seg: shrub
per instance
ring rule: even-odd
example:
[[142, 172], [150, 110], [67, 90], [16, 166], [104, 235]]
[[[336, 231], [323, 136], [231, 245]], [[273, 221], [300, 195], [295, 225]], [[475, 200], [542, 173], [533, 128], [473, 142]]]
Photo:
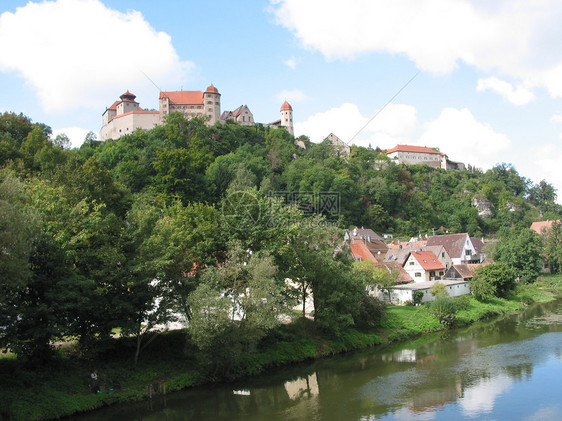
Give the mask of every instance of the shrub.
[[365, 293], [361, 297], [359, 305], [359, 310], [355, 320], [354, 321], [356, 326], [360, 328], [372, 328], [379, 327], [382, 319], [385, 315], [385, 304], [376, 298]]
[[477, 268], [472, 279], [469, 284], [473, 295], [480, 301], [488, 300], [494, 297], [505, 297], [509, 291], [515, 287], [516, 274], [513, 269], [503, 262], [499, 262]]
[[439, 282], [436, 282], [430, 289], [430, 293], [436, 298], [440, 298], [447, 297], [448, 293], [445, 285]]
[[414, 305], [418, 305], [421, 304], [424, 296], [424, 293], [421, 291], [415, 291], [413, 295], [413, 301]]
[[463, 295], [458, 297], [454, 298], [454, 302], [457, 309], [458, 310], [467, 310], [471, 308], [470, 297], [469, 295]]
[[445, 326], [450, 327], [456, 325], [456, 314], [457, 308], [455, 304], [452, 299], [443, 297], [441, 297], [430, 303], [429, 307], [429, 311]]

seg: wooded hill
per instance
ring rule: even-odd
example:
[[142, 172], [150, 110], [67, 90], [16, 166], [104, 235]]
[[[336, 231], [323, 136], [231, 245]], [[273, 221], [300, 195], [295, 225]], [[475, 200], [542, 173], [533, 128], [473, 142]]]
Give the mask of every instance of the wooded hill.
[[[123, 334], [137, 337], [136, 359], [148, 339], [150, 329], [179, 313], [190, 320], [194, 310], [232, 306], [232, 299], [243, 296], [236, 305], [243, 316], [244, 324], [232, 317], [217, 324], [222, 330], [211, 337], [204, 319], [191, 320], [191, 335], [212, 353], [247, 348], [279, 321], [277, 311], [293, 308], [295, 297], [314, 292], [314, 321], [334, 331], [361, 321], [358, 303], [366, 287], [351, 271], [351, 260], [340, 247], [342, 229], [357, 225], [408, 237], [429, 232], [444, 225], [450, 232], [467, 232], [473, 236], [488, 236], [526, 226], [539, 219], [561, 219], [562, 212], [553, 187], [544, 180], [536, 186], [506, 163], [487, 170], [448, 171], [422, 166], [395, 165], [379, 150], [353, 146], [348, 160], [326, 143], [314, 144], [302, 136], [306, 149], [299, 148], [288, 131], [257, 126], [245, 127], [229, 122], [209, 127], [200, 119], [187, 120], [172, 112], [167, 123], [146, 132], [140, 131], [103, 144], [90, 134], [79, 149], [68, 149], [69, 141], [63, 135], [51, 140], [51, 128], [10, 112], [0, 115], [0, 274], [0, 345], [15, 350], [18, 354], [47, 358], [51, 339], [66, 336], [78, 337], [84, 350], [119, 326]], [[300, 193], [300, 206], [283, 206], [270, 192]], [[318, 205], [323, 193], [337, 195], [336, 208]], [[295, 286], [286, 286], [286, 278], [295, 280]], [[217, 353], [215, 362], [228, 361]], [[234, 347], [243, 338], [245, 346]], [[228, 294], [228, 301], [216, 301]]]

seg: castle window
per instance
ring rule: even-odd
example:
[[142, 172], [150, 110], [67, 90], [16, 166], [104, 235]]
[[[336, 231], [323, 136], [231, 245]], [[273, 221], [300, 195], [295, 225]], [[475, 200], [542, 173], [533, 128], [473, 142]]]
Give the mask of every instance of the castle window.
[[216, 101], [218, 102], [215, 102], [215, 105], [220, 105], [220, 102]]
[[211, 104], [214, 102], [210, 101], [207, 101], [207, 104]]

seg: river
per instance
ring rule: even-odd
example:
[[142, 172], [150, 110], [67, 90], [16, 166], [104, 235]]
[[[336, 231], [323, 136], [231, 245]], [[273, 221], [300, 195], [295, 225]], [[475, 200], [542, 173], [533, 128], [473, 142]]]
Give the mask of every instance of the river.
[[393, 346], [325, 359], [228, 384], [201, 387], [157, 397], [145, 402], [119, 405], [70, 418], [77, 421], [117, 421], [242, 420], [425, 420], [562, 420], [562, 301], [537, 307], [505, 319], [478, 324], [469, 328], [444, 332]]

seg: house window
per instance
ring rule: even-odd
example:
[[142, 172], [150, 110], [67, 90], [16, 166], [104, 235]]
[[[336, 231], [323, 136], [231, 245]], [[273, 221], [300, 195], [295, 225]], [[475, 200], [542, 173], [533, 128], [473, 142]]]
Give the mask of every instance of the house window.
[[466, 250], [466, 256], [471, 256], [472, 255], [472, 251], [470, 250]]
[[415, 275], [415, 277], [421, 277], [422, 276], [420, 272], [416, 272]]
[[444, 274], [443, 270], [442, 272], [441, 270], [439, 273], [440, 276], [443, 276]]
[[413, 265], [415, 265], [415, 262], [411, 261], [409, 264], [412, 266]]
[[442, 258], [445, 258], [445, 254], [446, 253], [442, 252]]
[[207, 104], [211, 104], [214, 102], [210, 101], [207, 101]]

